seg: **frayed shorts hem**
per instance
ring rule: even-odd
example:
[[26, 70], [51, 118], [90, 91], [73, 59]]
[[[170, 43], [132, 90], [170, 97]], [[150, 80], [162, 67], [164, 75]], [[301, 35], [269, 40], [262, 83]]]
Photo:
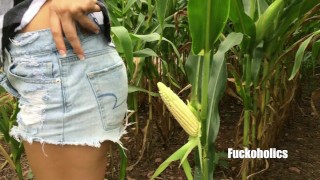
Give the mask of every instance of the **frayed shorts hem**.
[[43, 144], [61, 145], [61, 146], [65, 145], [84, 146], [88, 146], [98, 148], [100, 148], [102, 143], [106, 141], [110, 141], [118, 144], [122, 147], [123, 147], [121, 141], [120, 142], [121, 137], [127, 133], [127, 132], [123, 126], [114, 129], [109, 131], [106, 131], [106, 134], [96, 139], [90, 138], [92, 139], [84, 139], [80, 141], [79, 140], [75, 141], [70, 140], [66, 141], [58, 141], [40, 138], [35, 136], [31, 136], [27, 133], [22, 131], [16, 126], [15, 126], [11, 129], [10, 133], [10, 137], [11, 136], [19, 142], [24, 141], [29, 142], [27, 143], [32, 144], [34, 142], [40, 142], [38, 143], [45, 145]]

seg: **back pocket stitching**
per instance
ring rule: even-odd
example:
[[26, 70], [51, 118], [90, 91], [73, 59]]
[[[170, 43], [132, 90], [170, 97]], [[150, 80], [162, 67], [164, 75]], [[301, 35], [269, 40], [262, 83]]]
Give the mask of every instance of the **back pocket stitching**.
[[113, 105], [112, 109], [115, 109], [126, 103], [126, 99], [121, 102], [118, 105], [118, 97], [113, 93], [108, 93], [98, 94], [100, 93], [100, 89], [95, 87], [92, 82], [94, 78], [109, 74], [123, 67], [123, 63], [121, 60], [121, 62], [101, 70], [91, 72], [87, 73], [87, 77], [92, 90], [96, 98], [99, 109], [100, 114], [101, 118], [101, 122], [105, 130], [110, 130], [121, 124], [123, 122], [120, 122], [116, 124], [113, 123], [113, 124], [107, 122], [106, 111], [105, 107], [103, 106], [102, 97], [109, 96], [110, 96], [114, 97], [115, 101]]

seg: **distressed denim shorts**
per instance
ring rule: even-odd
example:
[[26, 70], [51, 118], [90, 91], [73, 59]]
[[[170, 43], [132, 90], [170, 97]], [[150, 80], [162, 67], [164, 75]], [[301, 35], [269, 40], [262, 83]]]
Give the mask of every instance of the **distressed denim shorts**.
[[51, 30], [43, 30], [19, 34], [11, 40], [11, 44], [9, 46], [6, 60], [8, 64], [5, 68], [5, 75], [4, 79], [1, 83], [7, 91], [18, 98], [19, 106], [20, 110], [17, 116], [17, 121], [18, 125], [13, 127], [10, 134], [18, 140], [23, 140], [31, 143], [34, 141], [43, 143], [62, 145], [84, 145], [96, 147], [100, 147], [100, 143], [107, 140], [120, 143], [120, 138], [125, 132], [126, 134], [124, 121], [127, 110], [127, 105], [128, 83], [125, 65], [114, 47], [108, 43], [105, 37], [102, 33], [98, 34], [88, 34], [77, 32], [85, 53], [85, 59], [80, 61], [74, 53], [70, 45], [66, 40], [67, 50], [67, 57], [62, 57], [58, 52], [52, 37]]

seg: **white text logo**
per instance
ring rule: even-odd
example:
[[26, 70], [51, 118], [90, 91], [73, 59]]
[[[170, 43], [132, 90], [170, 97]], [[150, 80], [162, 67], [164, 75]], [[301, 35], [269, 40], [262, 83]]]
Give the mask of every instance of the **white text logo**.
[[228, 148], [228, 158], [276, 158], [280, 159], [281, 158], [288, 158], [288, 151], [286, 150], [278, 150], [275, 148], [271, 148], [267, 150], [262, 150], [259, 148], [258, 148], [255, 150], [250, 150], [246, 148], [243, 150], [235, 150], [231, 148]]

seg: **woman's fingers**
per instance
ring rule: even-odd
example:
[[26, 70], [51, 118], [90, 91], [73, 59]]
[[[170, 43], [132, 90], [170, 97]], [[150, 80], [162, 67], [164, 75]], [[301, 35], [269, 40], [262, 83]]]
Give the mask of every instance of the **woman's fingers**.
[[50, 24], [51, 27], [50, 27], [53, 37], [54, 41], [59, 52], [62, 57], [66, 56], [66, 49], [63, 36], [62, 28], [60, 23], [60, 19], [56, 12], [55, 12], [51, 10], [50, 13], [50, 20], [49, 18]]
[[84, 11], [89, 12], [100, 12], [101, 10], [101, 9], [97, 4], [93, 4], [95, 5], [89, 7]]
[[87, 30], [88, 30], [97, 34], [98, 32], [99, 34], [99, 30], [100, 30], [98, 26], [89, 18], [85, 15], [84, 14], [81, 18], [77, 18], [77, 21], [80, 25], [82, 27]]
[[[84, 28], [90, 31], [95, 33], [99, 33], [100, 28], [89, 18], [88, 17], [88, 16], [83, 13], [79, 13], [76, 15], [74, 15], [74, 20], [78, 22], [82, 28]], [[84, 11], [88, 12], [98, 12], [100, 11], [100, 7], [98, 5], [94, 5], [94, 6], [87, 7], [89, 8]]]
[[83, 49], [82, 49], [80, 40], [77, 34], [76, 26], [74, 21], [73, 20], [70, 16], [65, 15], [65, 17], [60, 17], [64, 19], [61, 22], [62, 27], [64, 34], [66, 38], [69, 42], [73, 49], [74, 53], [78, 56], [80, 60], [83, 60], [85, 58], [84, 55]]
[[64, 57], [66, 50], [63, 35], [64, 34], [66, 38], [69, 42], [73, 49], [76, 54], [78, 55], [79, 59], [84, 59], [84, 53], [78, 35], [77, 36], [76, 23], [77, 23], [83, 28], [95, 33], [99, 33], [99, 28], [93, 21], [88, 18], [87, 14], [93, 12], [100, 12], [100, 7], [96, 4], [96, 0], [76, 0], [72, 1], [58, 0], [51, 0], [51, 7], [50, 24], [53, 37], [60, 54]]

